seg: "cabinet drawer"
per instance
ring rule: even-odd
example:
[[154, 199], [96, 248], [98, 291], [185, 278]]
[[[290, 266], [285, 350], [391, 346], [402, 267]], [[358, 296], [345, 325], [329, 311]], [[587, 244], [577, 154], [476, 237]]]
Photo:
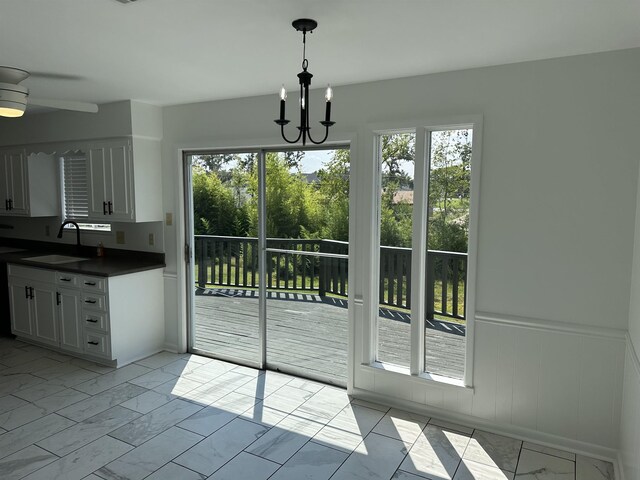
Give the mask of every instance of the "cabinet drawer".
[[107, 308], [106, 301], [106, 296], [104, 295], [82, 292], [82, 304], [85, 309], [97, 310], [105, 312]]
[[96, 277], [80, 276], [80, 286], [83, 290], [87, 291], [105, 293], [106, 291], [106, 278]]
[[84, 322], [85, 328], [96, 330], [103, 332], [108, 332], [108, 326], [107, 315], [103, 313], [85, 311], [82, 316]]
[[13, 276], [17, 276], [28, 279], [31, 281], [39, 281], [43, 282], [54, 283], [55, 277], [55, 272], [51, 270], [42, 269], [38, 268], [26, 267], [18, 265], [13, 264], [9, 264], [7, 268], [8, 275]]
[[93, 332], [85, 329], [84, 338], [84, 349], [85, 353], [98, 356], [106, 357], [110, 357], [110, 340], [108, 335], [97, 332]]
[[79, 276], [75, 274], [65, 272], [61, 272], [57, 271], [56, 274], [56, 284], [63, 286], [70, 287], [79, 287]]

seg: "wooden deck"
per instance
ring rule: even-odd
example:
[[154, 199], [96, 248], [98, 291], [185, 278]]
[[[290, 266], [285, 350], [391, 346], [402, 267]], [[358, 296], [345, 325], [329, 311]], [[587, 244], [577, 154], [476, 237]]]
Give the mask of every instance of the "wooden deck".
[[[346, 384], [347, 354], [347, 302], [343, 299], [308, 294], [269, 292], [267, 304], [267, 361], [271, 367], [285, 371], [305, 371], [312, 375], [342, 384]], [[200, 351], [222, 356], [256, 361], [258, 357], [258, 292], [232, 289], [197, 289], [195, 300], [195, 348]], [[462, 378], [464, 367], [465, 343], [465, 326], [435, 320], [429, 321], [425, 333], [427, 371], [455, 378]], [[379, 348], [379, 360], [405, 366], [409, 366], [409, 314], [381, 308], [378, 322]]]

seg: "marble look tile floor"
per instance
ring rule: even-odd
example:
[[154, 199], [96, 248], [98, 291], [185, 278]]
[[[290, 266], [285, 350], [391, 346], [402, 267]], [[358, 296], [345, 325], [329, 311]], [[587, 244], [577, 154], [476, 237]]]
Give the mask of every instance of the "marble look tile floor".
[[341, 389], [279, 373], [260, 371], [195, 355], [163, 352], [117, 370], [5, 338], [0, 338], [0, 478], [4, 480], [30, 479], [99, 480], [197, 480], [210, 479], [251, 480], [427, 479], [478, 480], [615, 480], [611, 463], [351, 398]]

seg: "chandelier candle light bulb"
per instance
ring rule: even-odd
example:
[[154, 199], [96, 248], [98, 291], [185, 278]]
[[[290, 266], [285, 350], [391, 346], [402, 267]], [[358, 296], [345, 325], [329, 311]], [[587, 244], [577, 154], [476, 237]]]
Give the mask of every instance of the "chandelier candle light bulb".
[[280, 90], [280, 120], [284, 120], [285, 114], [285, 102], [287, 97], [287, 93], [285, 88], [283, 84]]
[[325, 121], [329, 122], [330, 120], [331, 108], [331, 101], [333, 97], [333, 91], [329, 84], [327, 87], [325, 94], [326, 106]]

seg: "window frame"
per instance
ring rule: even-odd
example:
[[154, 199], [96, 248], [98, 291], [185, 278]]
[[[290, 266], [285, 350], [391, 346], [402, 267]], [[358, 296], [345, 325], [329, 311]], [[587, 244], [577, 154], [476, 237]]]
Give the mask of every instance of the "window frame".
[[[60, 195], [60, 203], [61, 217], [63, 222], [68, 219], [76, 222], [82, 232], [100, 235], [110, 235], [113, 230], [111, 222], [102, 222], [100, 223], [81, 220], [90, 220], [88, 212], [86, 217], [68, 217], [66, 210], [65, 168], [64, 164], [67, 157], [83, 158], [87, 169], [87, 190], [90, 188], [88, 175], [89, 171], [87, 163], [87, 157], [86, 152], [79, 150], [64, 153], [58, 156], [59, 163], [60, 181], [59, 189]], [[67, 225], [64, 230], [76, 228], [71, 225]], [[87, 198], [87, 208], [89, 199]]]
[[[373, 191], [375, 210], [373, 230], [374, 238], [371, 255], [373, 266], [369, 318], [365, 325], [368, 332], [362, 353], [362, 366], [373, 368], [376, 374], [405, 376], [439, 384], [473, 389], [473, 372], [476, 283], [477, 252], [482, 136], [482, 115], [467, 115], [432, 119], [428, 121], [403, 122], [394, 126], [371, 126], [369, 132], [373, 137], [373, 159], [376, 165]], [[463, 378], [459, 380], [425, 372], [425, 296], [423, 287], [426, 281], [426, 258], [428, 235], [427, 200], [429, 181], [431, 141], [432, 132], [454, 129], [471, 129], [473, 133], [469, 209], [469, 233], [467, 255], [467, 290], [465, 298], [466, 313], [465, 366]], [[406, 368], [378, 362], [378, 326], [377, 322], [378, 302], [377, 289], [380, 279], [380, 228], [381, 206], [380, 190], [382, 183], [381, 138], [384, 135], [415, 132], [414, 199], [421, 199], [413, 204], [411, 279], [413, 286], [411, 293], [411, 309], [410, 368]]]

